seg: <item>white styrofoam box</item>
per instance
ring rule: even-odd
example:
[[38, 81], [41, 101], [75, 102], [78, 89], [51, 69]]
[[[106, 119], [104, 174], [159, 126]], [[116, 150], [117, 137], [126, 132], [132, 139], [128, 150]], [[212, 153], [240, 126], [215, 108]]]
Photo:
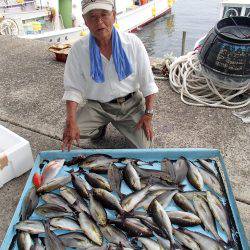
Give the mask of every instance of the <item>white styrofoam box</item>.
[[0, 188], [6, 183], [12, 179], [17, 177], [23, 174], [33, 167], [34, 163], [30, 145], [28, 141], [1, 125], [0, 126]]

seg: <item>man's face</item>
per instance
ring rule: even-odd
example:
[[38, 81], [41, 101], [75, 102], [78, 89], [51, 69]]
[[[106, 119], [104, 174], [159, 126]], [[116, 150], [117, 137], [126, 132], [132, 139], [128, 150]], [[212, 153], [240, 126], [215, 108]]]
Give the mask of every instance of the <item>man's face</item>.
[[115, 21], [115, 17], [116, 15], [115, 11], [110, 11], [99, 9], [95, 10], [90, 11], [83, 16], [86, 25], [89, 29], [91, 33], [97, 40], [101, 41], [105, 39], [110, 39], [112, 32], [112, 28]]

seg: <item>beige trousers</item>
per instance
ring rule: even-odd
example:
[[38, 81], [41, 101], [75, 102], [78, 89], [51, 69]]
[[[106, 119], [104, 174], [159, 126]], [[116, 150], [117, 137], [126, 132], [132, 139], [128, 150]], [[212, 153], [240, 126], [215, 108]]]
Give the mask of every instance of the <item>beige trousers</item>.
[[116, 103], [102, 103], [92, 100], [88, 100], [84, 106], [78, 110], [77, 115], [77, 122], [80, 130], [81, 138], [92, 138], [96, 136], [99, 132], [99, 128], [110, 123], [122, 134], [137, 148], [149, 148], [152, 142], [147, 140], [144, 130], [142, 128], [137, 130], [135, 129], [136, 125], [144, 113], [145, 109], [144, 99], [140, 93], [136, 92], [133, 96], [126, 101], [120, 104]]

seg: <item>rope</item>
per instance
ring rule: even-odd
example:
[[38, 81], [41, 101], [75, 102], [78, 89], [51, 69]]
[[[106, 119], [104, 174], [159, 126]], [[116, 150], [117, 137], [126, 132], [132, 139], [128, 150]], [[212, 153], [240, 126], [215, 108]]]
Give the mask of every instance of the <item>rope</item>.
[[167, 68], [169, 72], [169, 79], [170, 85], [173, 89], [173, 90], [181, 95], [181, 100], [186, 104], [196, 106], [205, 106], [225, 108], [241, 108], [246, 106], [250, 104], [250, 99], [249, 95], [243, 101], [241, 95], [249, 91], [250, 87], [250, 81], [243, 86], [237, 87], [229, 86], [222, 82], [212, 80], [207, 77], [202, 73], [201, 68], [196, 51], [192, 51], [185, 55], [180, 57], [175, 60], [170, 64], [168, 58], [165, 63]]

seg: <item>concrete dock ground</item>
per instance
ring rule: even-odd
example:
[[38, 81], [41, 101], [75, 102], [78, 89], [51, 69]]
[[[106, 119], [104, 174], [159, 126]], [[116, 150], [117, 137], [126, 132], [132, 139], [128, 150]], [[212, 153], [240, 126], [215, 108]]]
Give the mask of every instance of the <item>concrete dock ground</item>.
[[[34, 158], [40, 151], [60, 149], [62, 133], [65, 117], [65, 109], [64, 104], [61, 100], [63, 93], [63, 88], [62, 84], [63, 78], [64, 64], [56, 61], [53, 54], [48, 51], [48, 44], [39, 41], [25, 40], [10, 37], [0, 36], [0, 123], [30, 142]], [[250, 126], [242, 123], [239, 119], [232, 115], [232, 110], [213, 108], [205, 108], [188, 106], [181, 102], [179, 95], [172, 91], [167, 81], [157, 81], [160, 90], [156, 101], [154, 121], [155, 136], [154, 147], [165, 148], [216, 148], [220, 150], [224, 158], [230, 178], [237, 204], [247, 237], [250, 242], [250, 197], [249, 193], [250, 187], [249, 179], [250, 173], [249, 161], [250, 151]], [[27, 179], [28, 173], [9, 182], [0, 189], [0, 244], [3, 239], [18, 202]], [[80, 147], [85, 148], [128, 148], [130, 144], [110, 125], [105, 140], [97, 145], [88, 140], [82, 140]]]

